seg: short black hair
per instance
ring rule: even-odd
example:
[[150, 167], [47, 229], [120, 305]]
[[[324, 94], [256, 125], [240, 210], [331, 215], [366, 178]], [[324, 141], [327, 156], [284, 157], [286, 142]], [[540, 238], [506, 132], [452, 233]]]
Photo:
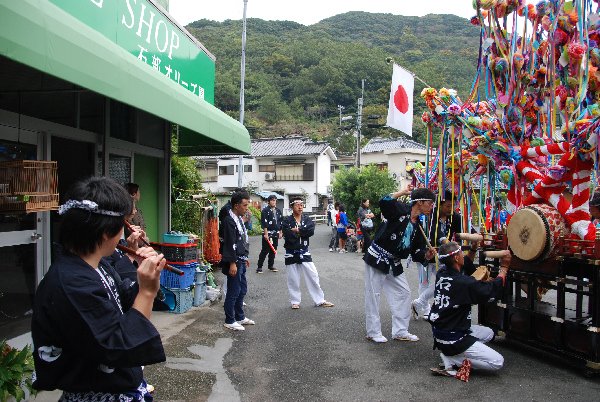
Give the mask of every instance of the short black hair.
[[303, 202], [304, 202], [303, 198], [299, 196], [295, 196], [293, 197], [292, 197], [290, 201], [293, 203], [294, 201], [298, 201], [299, 200]]
[[440, 206], [447, 201], [452, 201], [453, 192], [446, 190], [444, 193], [443, 198], [442, 200], [442, 197], [437, 197], [437, 204], [438, 208]]
[[592, 197], [589, 202], [589, 206], [591, 206], [600, 207], [600, 191], [595, 191], [592, 196]]
[[269, 202], [274, 199], [277, 200], [277, 196], [273, 194], [269, 195], [269, 196], [267, 200], [269, 201], [267, 202]]
[[338, 207], [339, 209], [340, 201], [335, 201], [334, 206], [334, 207]]
[[124, 186], [129, 194], [133, 196], [134, 195], [138, 192], [139, 188], [139, 185], [134, 183], [126, 183]]
[[62, 215], [59, 232], [59, 242], [63, 247], [65, 251], [70, 251], [82, 256], [92, 254], [102, 243], [104, 233], [109, 237], [113, 237], [119, 234], [125, 223], [125, 216], [131, 214], [133, 210], [133, 199], [121, 185], [108, 177], [90, 177], [72, 185], [65, 195], [65, 199], [78, 201], [89, 200], [95, 202], [99, 209], [111, 211], [121, 214], [121, 216], [112, 216], [93, 213], [87, 210], [75, 208], [71, 208]]
[[[451, 242], [445, 243], [440, 246], [438, 253], [438, 255], [446, 255], [450, 253], [452, 253], [459, 249], [460, 247], [458, 243], [453, 241]], [[451, 267], [453, 264], [453, 258], [455, 254], [450, 255], [450, 256], [440, 259], [441, 262], [448, 267]]]
[[340, 204], [339, 207], [339, 211], [341, 212], [345, 212], [346, 210], [346, 205], [344, 204]]
[[412, 191], [411, 195], [411, 206], [415, 205], [417, 201], [412, 201], [413, 200], [420, 200], [425, 199], [433, 201], [435, 201], [435, 195], [431, 190], [423, 188], [419, 188]]
[[250, 196], [248, 192], [247, 191], [242, 189], [233, 193], [232, 197], [230, 201], [232, 207], [237, 204], [239, 204], [245, 199], [250, 200]]

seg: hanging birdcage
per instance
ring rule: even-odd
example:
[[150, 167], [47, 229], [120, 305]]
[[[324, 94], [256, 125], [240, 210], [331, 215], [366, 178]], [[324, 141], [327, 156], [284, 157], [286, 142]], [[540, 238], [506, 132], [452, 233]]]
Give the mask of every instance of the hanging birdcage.
[[42, 161], [22, 160], [16, 161], [0, 162], [0, 213], [24, 213], [57, 210], [59, 206], [57, 161]]

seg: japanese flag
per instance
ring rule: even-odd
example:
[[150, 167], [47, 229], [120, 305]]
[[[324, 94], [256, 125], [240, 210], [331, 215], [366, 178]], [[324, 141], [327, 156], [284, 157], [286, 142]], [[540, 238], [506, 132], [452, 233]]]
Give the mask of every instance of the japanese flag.
[[387, 120], [387, 125], [401, 131], [412, 137], [413, 109], [413, 101], [414, 77], [408, 72], [394, 63], [393, 68], [393, 73]]

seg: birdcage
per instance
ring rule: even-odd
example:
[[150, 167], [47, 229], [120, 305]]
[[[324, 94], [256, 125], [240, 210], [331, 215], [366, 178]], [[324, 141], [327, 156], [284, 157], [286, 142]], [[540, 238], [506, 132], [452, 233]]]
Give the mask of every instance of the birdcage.
[[24, 213], [53, 210], [58, 210], [59, 204], [57, 162], [53, 161], [42, 161], [23, 160], [19, 161], [0, 162], [0, 213]]

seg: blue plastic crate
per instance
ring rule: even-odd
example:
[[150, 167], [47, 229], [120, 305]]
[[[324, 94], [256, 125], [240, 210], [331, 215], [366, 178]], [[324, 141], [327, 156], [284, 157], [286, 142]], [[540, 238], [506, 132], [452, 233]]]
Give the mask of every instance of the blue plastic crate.
[[198, 262], [193, 262], [188, 264], [183, 265], [170, 263], [169, 264], [184, 271], [184, 276], [177, 275], [170, 272], [165, 269], [161, 272], [160, 283], [163, 286], [170, 289], [184, 289], [194, 284], [195, 278], [195, 270]]
[[171, 313], [180, 314], [184, 313], [192, 307], [193, 303], [193, 298], [194, 290], [193, 286], [185, 289], [168, 289], [175, 294], [175, 308], [171, 311], [166, 311]]
[[[207, 288], [205, 283], [202, 283], [204, 284], [194, 286], [194, 299], [196, 299], [196, 292], [198, 295], [198, 302], [198, 306], [205, 302], [206, 300], [206, 290]], [[193, 304], [196, 305], [196, 303]]]

